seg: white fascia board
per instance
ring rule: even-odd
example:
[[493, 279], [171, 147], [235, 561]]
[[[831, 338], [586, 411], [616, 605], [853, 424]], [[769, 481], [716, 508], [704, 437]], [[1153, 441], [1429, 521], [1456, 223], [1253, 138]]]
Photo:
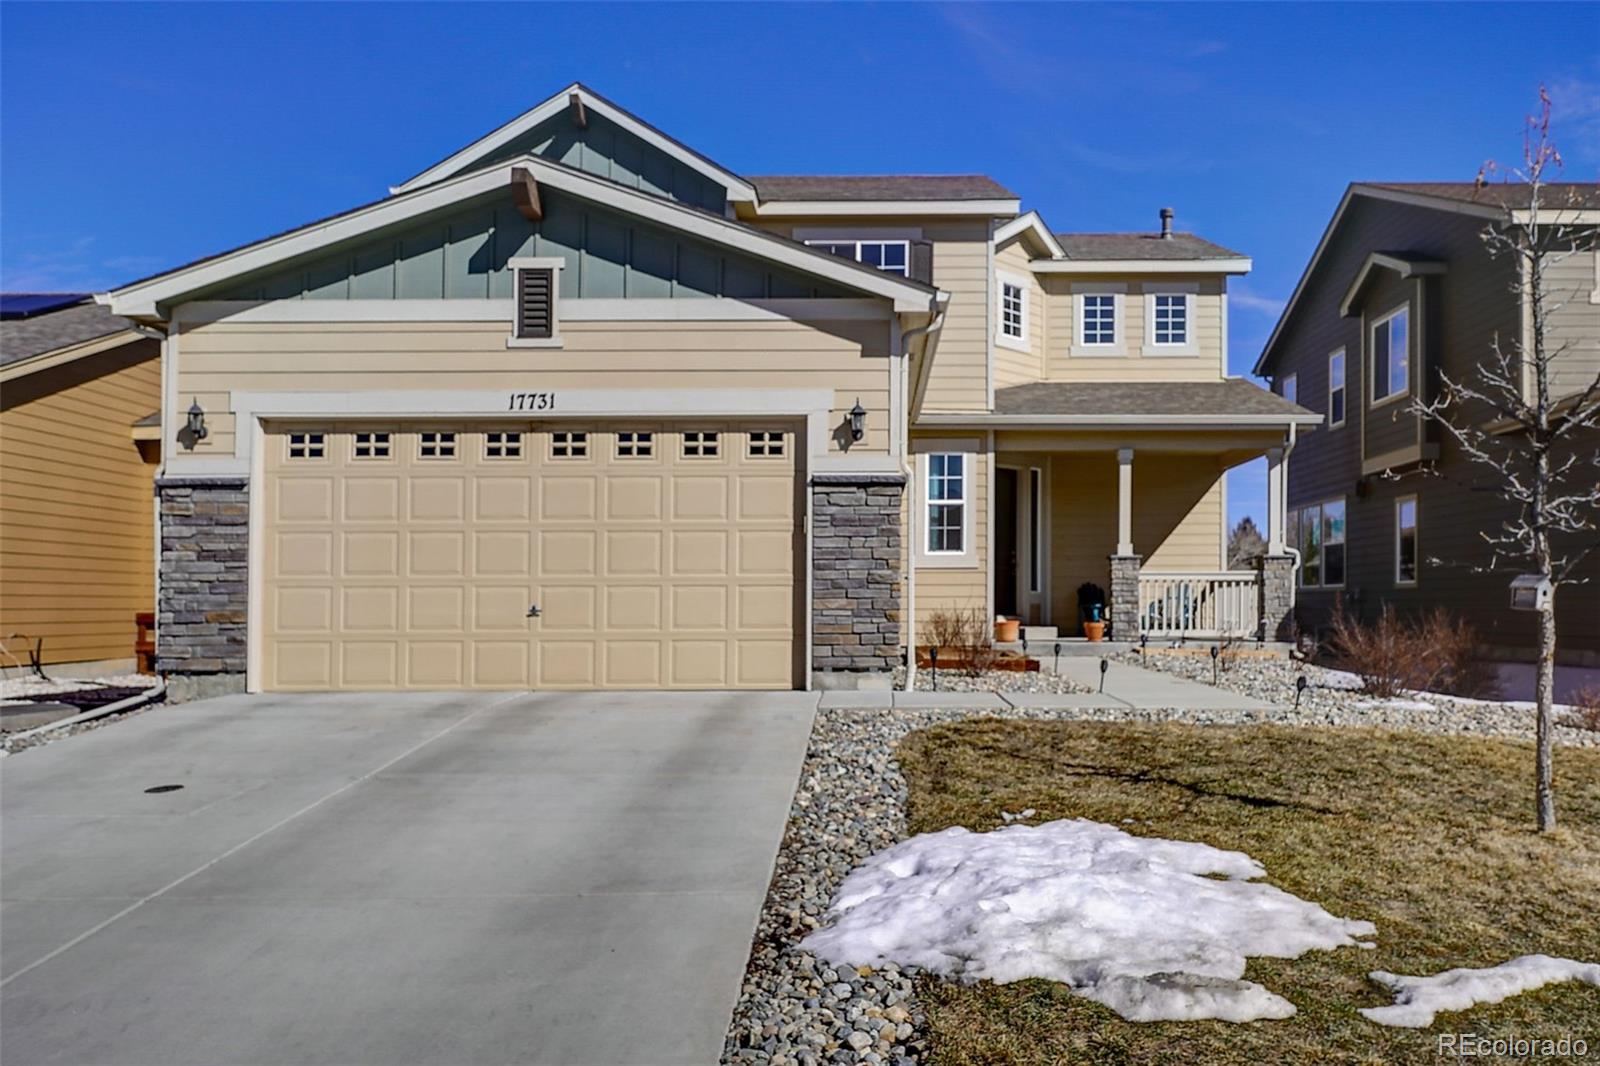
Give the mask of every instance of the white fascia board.
[[[244, 323], [421, 322], [510, 322], [514, 309], [513, 297], [494, 299], [202, 301], [187, 302], [174, 309], [174, 321], [184, 324], [227, 321]], [[815, 299], [807, 298], [744, 300], [722, 297], [688, 299], [564, 298], [559, 301], [560, 317], [567, 322], [646, 321], [670, 321], [887, 320], [892, 312], [878, 299]]]
[[1049, 230], [1036, 210], [1031, 210], [997, 228], [994, 239], [997, 249], [1015, 237], [1025, 232], [1031, 233], [1054, 258], [1063, 258], [1066, 254], [1054, 234]]
[[837, 200], [760, 202], [755, 205], [754, 214], [760, 218], [875, 216], [926, 216], [1013, 217], [1020, 211], [1020, 199], [998, 199], [989, 200], [922, 201], [918, 200], [848, 201]]
[[937, 413], [919, 415], [915, 424], [942, 427], [999, 428], [1010, 427], [1056, 427], [1068, 429], [1127, 428], [1155, 431], [1200, 428], [1265, 428], [1290, 425], [1321, 425], [1325, 417], [1318, 414], [1189, 414], [1065, 415], [1033, 414], [1025, 415]]
[[1225, 259], [1177, 260], [1110, 259], [1102, 260], [1076, 259], [1036, 259], [1030, 261], [1030, 268], [1034, 273], [1069, 275], [1120, 274], [1209, 275], [1225, 274], [1234, 275], [1249, 273], [1253, 266], [1251, 258], [1239, 257]]
[[921, 285], [832, 256], [778, 236], [751, 230], [743, 225], [553, 163], [536, 156], [525, 156], [476, 172], [428, 186], [344, 215], [109, 294], [112, 312], [125, 316], [158, 317], [161, 306], [188, 293], [361, 235], [372, 230], [399, 223], [508, 186], [512, 169], [525, 168], [551, 187], [678, 231], [893, 301], [895, 312], [928, 311], [931, 294]]
[[732, 202], [753, 202], [756, 198], [754, 187], [736, 175], [685, 149], [682, 145], [634, 117], [628, 112], [596, 97], [579, 83], [573, 83], [516, 118], [412, 178], [390, 189], [393, 194], [404, 193], [443, 179], [471, 163], [475, 159], [494, 151], [530, 129], [568, 109], [572, 94], [578, 95], [585, 108], [613, 122], [669, 156], [723, 186]]

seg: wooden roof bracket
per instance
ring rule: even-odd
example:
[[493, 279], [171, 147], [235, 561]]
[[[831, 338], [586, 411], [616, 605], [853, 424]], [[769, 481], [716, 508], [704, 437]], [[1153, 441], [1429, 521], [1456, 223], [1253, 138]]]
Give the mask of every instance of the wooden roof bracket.
[[580, 129], [586, 129], [588, 124], [586, 109], [580, 94], [576, 92], [571, 92], [568, 97], [571, 118], [574, 126]]
[[542, 207], [537, 183], [531, 171], [523, 167], [514, 167], [511, 172], [511, 185], [513, 200], [520, 214], [531, 222], [540, 222], [543, 216]]

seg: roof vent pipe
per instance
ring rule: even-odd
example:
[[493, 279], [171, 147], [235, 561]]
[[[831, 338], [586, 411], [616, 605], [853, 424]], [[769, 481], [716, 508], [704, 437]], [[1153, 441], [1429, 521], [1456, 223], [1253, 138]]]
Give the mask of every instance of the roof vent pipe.
[[1160, 209], [1159, 215], [1161, 222], [1161, 230], [1160, 235], [1162, 239], [1170, 239], [1172, 236], [1172, 224], [1174, 216], [1174, 210], [1170, 207], [1164, 207]]

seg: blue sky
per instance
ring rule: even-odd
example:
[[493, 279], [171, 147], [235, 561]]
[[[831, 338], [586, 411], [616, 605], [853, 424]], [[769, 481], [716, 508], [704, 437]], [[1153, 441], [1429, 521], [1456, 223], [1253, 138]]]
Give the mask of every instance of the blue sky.
[[[6, 289], [101, 289], [366, 202], [576, 77], [739, 173], [986, 172], [1017, 192], [1057, 230], [1152, 229], [1160, 206], [1175, 206], [1179, 225], [1253, 256], [1256, 270], [1233, 287], [1229, 367], [1247, 373], [1345, 186], [1351, 180], [1469, 180], [1486, 157], [1514, 157], [1539, 83], [1551, 86], [1569, 179], [1594, 181], [1600, 172], [1600, 6], [1577, 4], [784, 5], [0, 4], [0, 284]], [[1230, 480], [1230, 511], [1262, 514], [1260, 470], [1248, 467]]]

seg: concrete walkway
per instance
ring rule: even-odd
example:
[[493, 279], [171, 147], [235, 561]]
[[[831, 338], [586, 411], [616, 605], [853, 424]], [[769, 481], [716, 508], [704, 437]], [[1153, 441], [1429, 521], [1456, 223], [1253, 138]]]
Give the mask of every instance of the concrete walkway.
[[711, 1064], [718, 1061], [806, 748], [815, 693], [533, 694], [404, 693], [220, 698], [166, 708], [0, 760], [0, 1020], [7, 1063]]
[[[919, 708], [963, 708], [986, 709], [1027, 708], [1053, 709], [1064, 708], [1184, 709], [1189, 710], [1259, 711], [1275, 709], [1273, 704], [1164, 673], [1118, 662], [1109, 662], [1103, 691], [1089, 694], [1072, 693], [900, 691], [829, 692], [822, 695], [820, 705], [824, 709]], [[1085, 656], [1062, 657], [1058, 673], [1088, 687], [1100, 688], [1100, 659]]]

